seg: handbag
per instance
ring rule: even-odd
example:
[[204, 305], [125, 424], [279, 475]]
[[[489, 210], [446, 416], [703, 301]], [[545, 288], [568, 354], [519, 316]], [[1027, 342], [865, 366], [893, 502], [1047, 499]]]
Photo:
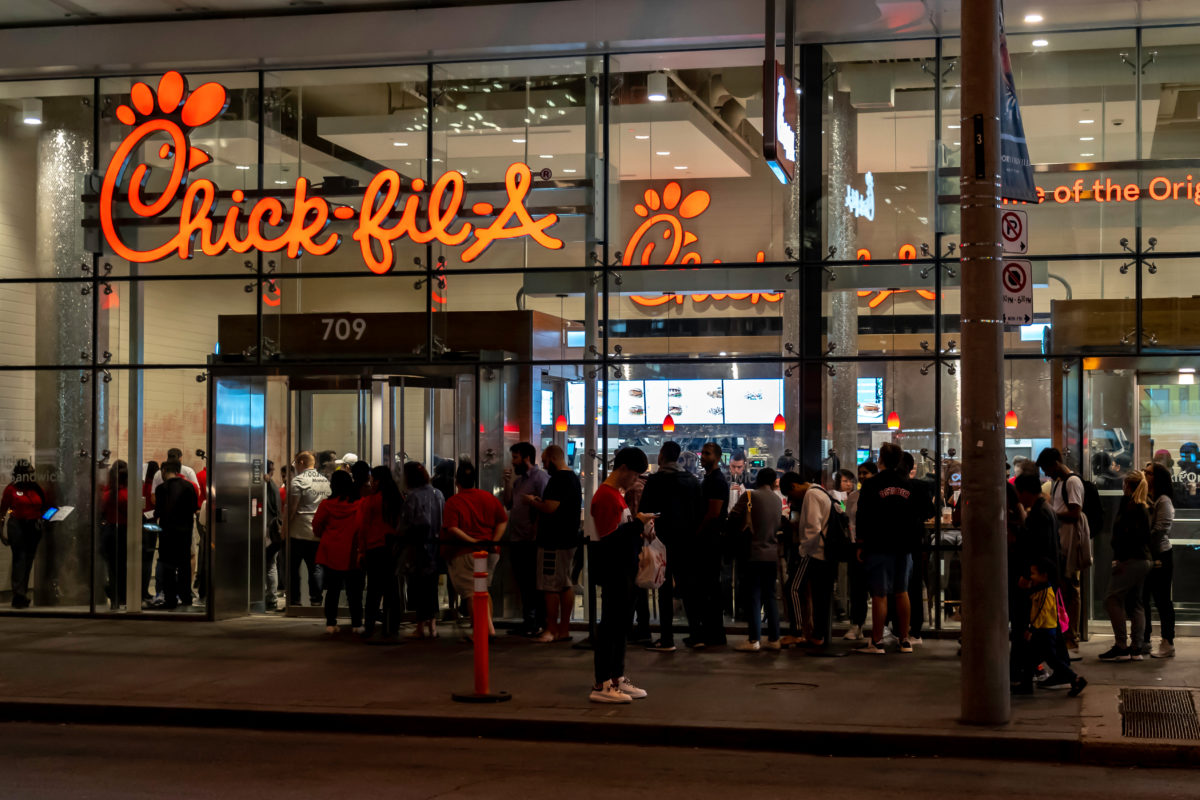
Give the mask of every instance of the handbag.
[[1070, 621], [1065, 607], [1065, 603], [1060, 589], [1055, 588], [1058, 617], [1058, 625], [1061, 632], [1065, 633], [1070, 628]]
[[666, 548], [659, 539], [655, 538], [644, 544], [639, 555], [638, 569], [635, 581], [637, 587], [641, 589], [659, 589], [665, 581], [666, 557]]

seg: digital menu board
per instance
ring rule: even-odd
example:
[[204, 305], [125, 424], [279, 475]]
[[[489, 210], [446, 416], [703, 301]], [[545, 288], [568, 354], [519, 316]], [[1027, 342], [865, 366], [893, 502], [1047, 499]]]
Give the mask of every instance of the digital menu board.
[[724, 397], [723, 380], [670, 380], [667, 386], [667, 411], [678, 425], [724, 423]]
[[724, 399], [724, 423], [729, 424], [773, 424], [775, 418], [782, 410], [782, 379], [742, 379], [723, 381]]
[[[647, 413], [644, 381], [617, 381], [610, 383], [610, 407], [616, 402], [616, 423], [620, 425], [641, 425], [647, 422]], [[614, 422], [610, 414], [610, 423]], [[661, 416], [658, 421], [661, 422]]]
[[586, 388], [584, 382], [569, 382], [567, 386], [567, 412], [569, 424], [573, 426], [586, 424], [585, 412], [585, 394]]
[[883, 378], [857, 378], [857, 422], [861, 424], [882, 424], [884, 420], [884, 403]]
[[554, 426], [553, 403], [553, 391], [542, 389], [541, 394], [540, 424], [543, 426]]

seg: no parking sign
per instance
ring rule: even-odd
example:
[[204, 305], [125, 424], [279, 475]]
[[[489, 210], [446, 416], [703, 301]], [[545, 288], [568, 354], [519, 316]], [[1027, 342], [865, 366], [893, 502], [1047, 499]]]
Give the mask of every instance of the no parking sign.
[[1032, 267], [1031, 262], [1026, 260], [1004, 260], [1001, 275], [1004, 319], [1005, 325], [1025, 325], [1031, 322], [1033, 315], [1033, 300]]

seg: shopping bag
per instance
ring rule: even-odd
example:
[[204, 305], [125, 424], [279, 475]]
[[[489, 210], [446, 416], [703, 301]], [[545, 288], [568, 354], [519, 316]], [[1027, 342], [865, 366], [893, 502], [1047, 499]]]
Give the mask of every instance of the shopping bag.
[[1055, 589], [1059, 628], [1061, 632], [1066, 633], [1070, 626], [1070, 622], [1061, 590]]
[[655, 538], [643, 545], [639, 558], [639, 564], [636, 579], [637, 587], [643, 589], [659, 589], [665, 581], [666, 555], [666, 550], [661, 541]]

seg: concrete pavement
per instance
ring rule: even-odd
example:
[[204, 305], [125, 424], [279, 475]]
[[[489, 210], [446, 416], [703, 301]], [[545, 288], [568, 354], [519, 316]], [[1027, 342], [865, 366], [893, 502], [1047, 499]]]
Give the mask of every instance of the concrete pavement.
[[971, 727], [958, 724], [960, 666], [954, 641], [929, 641], [913, 655], [809, 657], [799, 652], [745, 654], [731, 650], [658, 654], [630, 647], [626, 673], [651, 696], [628, 706], [600, 706], [586, 701], [591, 681], [591, 652], [504, 636], [492, 647], [492, 687], [512, 693], [514, 700], [493, 707], [452, 703], [449, 695], [472, 688], [472, 651], [444, 626], [442, 639], [393, 647], [370, 646], [347, 634], [328, 639], [319, 620], [253, 618], [217, 623], [7, 617], [0, 622], [0, 719], [298, 730], [343, 731], [683, 745], [866, 756], [927, 755], [1174, 764], [1198, 762], [1196, 744], [1121, 739], [1116, 697], [1121, 686], [1199, 688], [1200, 642], [1180, 639], [1178, 658], [1112, 665], [1094, 661], [1111, 639], [1085, 644], [1079, 670], [1091, 683], [1081, 700], [1053, 690], [1014, 699], [1013, 721], [1002, 727]]

